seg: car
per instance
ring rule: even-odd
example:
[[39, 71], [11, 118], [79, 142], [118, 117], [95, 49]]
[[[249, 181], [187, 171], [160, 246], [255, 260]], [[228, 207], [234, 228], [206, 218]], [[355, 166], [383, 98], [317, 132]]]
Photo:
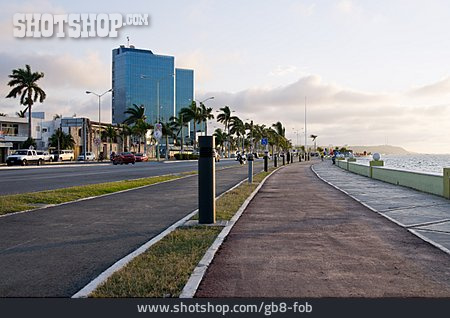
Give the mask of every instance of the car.
[[136, 158], [134, 154], [130, 152], [122, 152], [114, 157], [113, 159], [113, 163], [114, 165], [121, 164], [128, 164], [130, 163], [135, 164], [136, 160]]
[[135, 161], [138, 162], [144, 162], [148, 161], [148, 156], [144, 153], [136, 153], [135, 156]]
[[20, 165], [25, 166], [29, 164], [35, 163], [35, 164], [39, 165], [43, 164], [44, 161], [42, 156], [37, 154], [38, 153], [34, 150], [28, 149], [20, 149], [16, 151], [12, 155], [8, 156], [6, 162], [8, 166], [16, 165]]
[[52, 153], [54, 157], [55, 162], [56, 161], [63, 161], [67, 160], [70, 161], [74, 160], [74, 154], [73, 150], [60, 150], [59, 152], [56, 150]]
[[47, 151], [38, 150], [37, 152], [36, 150], [37, 154], [37, 155], [41, 156], [41, 158], [45, 161], [52, 162], [53, 160], [53, 155], [52, 155]]
[[95, 158], [95, 154], [91, 152], [86, 152], [86, 158], [84, 158], [84, 154], [82, 154], [77, 157], [77, 161], [93, 161], [97, 158]]

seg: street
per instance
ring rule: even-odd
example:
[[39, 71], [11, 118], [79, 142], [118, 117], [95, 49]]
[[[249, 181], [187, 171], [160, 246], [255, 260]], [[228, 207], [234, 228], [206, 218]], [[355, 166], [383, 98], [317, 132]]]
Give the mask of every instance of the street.
[[[197, 170], [197, 161], [164, 162], [141, 162], [134, 164], [113, 166], [112, 164], [90, 164], [50, 166], [28, 168], [24, 169], [20, 167], [4, 168], [0, 169], [0, 195], [13, 194], [39, 191], [91, 184], [147, 177], [191, 171]], [[231, 166], [239, 166], [238, 162], [234, 160], [222, 160], [216, 163], [216, 169]]]
[[[115, 262], [131, 252], [198, 207], [198, 176], [189, 177], [103, 197], [96, 198], [0, 218], [0, 293], [0, 297], [70, 297]], [[216, 171], [216, 195], [220, 194], [247, 177], [247, 166]], [[262, 165], [258, 163], [255, 167], [255, 173], [261, 171]]]

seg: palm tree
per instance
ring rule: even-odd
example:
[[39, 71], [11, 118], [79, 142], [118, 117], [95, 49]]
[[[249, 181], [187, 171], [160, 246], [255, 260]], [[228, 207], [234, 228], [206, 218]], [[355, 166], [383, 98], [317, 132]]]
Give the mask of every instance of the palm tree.
[[310, 137], [314, 143], [314, 152], [316, 152], [316, 139], [318, 136], [319, 135], [315, 135], [311, 134]]
[[193, 140], [194, 149], [196, 149], [196, 131], [197, 133], [196, 125], [201, 123], [203, 119], [201, 108], [196, 105], [198, 104], [194, 101], [192, 101], [189, 107], [182, 108], [179, 112], [180, 116], [182, 115], [185, 121], [193, 121], [193, 127], [194, 131]]
[[183, 143], [184, 145], [183, 136], [183, 128], [188, 126], [188, 122], [185, 121], [183, 115], [181, 115], [178, 117], [172, 116], [170, 119], [170, 123], [172, 131], [174, 132], [175, 141], [181, 133], [180, 139], [180, 143], [181, 147], [180, 150], [183, 151]]
[[118, 128], [120, 128], [120, 136], [122, 140], [122, 148], [124, 152], [129, 151], [129, 139], [128, 137], [132, 135], [132, 132], [131, 127], [126, 124], [118, 124]]
[[212, 113], [212, 108], [208, 107], [207, 109], [206, 106], [202, 103], [200, 103], [201, 112], [202, 120], [204, 122], [205, 134], [206, 137], [207, 133], [207, 121], [211, 119], [214, 119], [214, 115]]
[[102, 131], [102, 134], [104, 138], [106, 138], [109, 143], [110, 147], [110, 150], [109, 152], [111, 155], [112, 151], [112, 143], [113, 141], [117, 136], [118, 135], [115, 127], [110, 124], [108, 124], [105, 130]]
[[221, 151], [221, 156], [223, 156], [224, 148], [224, 144], [228, 137], [226, 133], [219, 128], [217, 128], [214, 133], [213, 136], [215, 136], [215, 141], [216, 147], [219, 147]]
[[124, 113], [129, 115], [128, 118], [122, 123], [130, 125], [134, 124], [141, 120], [144, 121], [146, 120], [145, 109], [144, 105], [139, 106], [133, 103], [133, 107], [129, 107]]
[[37, 83], [40, 79], [44, 77], [44, 73], [40, 72], [32, 72], [31, 67], [27, 64], [24, 69], [20, 69], [22, 68], [12, 70], [12, 74], [8, 76], [12, 79], [8, 82], [8, 86], [13, 87], [13, 88], [5, 98], [17, 98], [20, 94], [20, 104], [26, 106], [28, 110], [29, 116], [28, 135], [28, 139], [32, 139], [32, 118], [31, 113], [33, 104], [38, 101], [42, 104], [46, 97], [46, 93], [39, 87]]
[[0, 117], [6, 117], [7, 115], [8, 114], [2, 113], [0, 113]]
[[26, 107], [24, 110], [19, 110], [21, 111], [16, 112], [16, 115], [21, 118], [25, 118], [27, 109]]
[[228, 138], [227, 142], [228, 146], [228, 158], [230, 155], [230, 142], [229, 137], [230, 139], [229, 128], [230, 120], [232, 116], [231, 114], [232, 112], [228, 105], [223, 107], [224, 108], [220, 108], [221, 113], [217, 116], [217, 120], [219, 123], [223, 123], [225, 128], [225, 132], [228, 134]]
[[49, 145], [53, 147], [57, 147], [58, 151], [61, 149], [71, 149], [75, 146], [75, 142], [71, 134], [67, 134], [62, 131], [61, 129], [57, 129], [52, 135], [49, 139]]
[[230, 134], [235, 134], [237, 135], [237, 139], [239, 142], [239, 137], [243, 136], [242, 137], [242, 151], [244, 151], [244, 140], [245, 130], [245, 126], [241, 119], [240, 119], [236, 116], [232, 116], [230, 119]]
[[169, 137], [175, 137], [175, 135], [172, 123], [174, 122], [168, 121], [170, 122], [165, 122], [161, 123], [162, 127], [162, 134], [165, 138], [165, 144], [166, 148], [165, 153], [165, 160], [168, 160], [169, 148]]
[[[139, 120], [135, 122], [135, 123], [132, 127], [133, 134], [136, 136], [138, 136], [139, 142], [138, 148], [138, 152], [141, 152], [141, 148], [142, 138], [146, 138], [147, 131], [153, 128], [152, 125], [151, 125], [147, 123], [143, 120]], [[146, 145], [146, 140], [145, 143]]]

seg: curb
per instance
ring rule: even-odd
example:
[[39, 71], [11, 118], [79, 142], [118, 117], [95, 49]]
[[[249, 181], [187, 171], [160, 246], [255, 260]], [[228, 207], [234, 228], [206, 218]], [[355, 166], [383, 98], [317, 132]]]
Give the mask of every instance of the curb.
[[405, 225], [392, 218], [385, 214], [377, 210], [365, 203], [355, 197], [346, 191], [322, 178], [314, 169], [313, 165], [311, 165], [311, 169], [316, 176], [321, 180], [331, 186], [345, 194], [365, 207], [381, 216], [385, 218], [406, 230], [432, 246], [439, 249], [450, 256], [450, 250], [440, 244], [435, 242], [428, 238], [417, 232], [418, 229], [409, 228]]
[[[179, 297], [180, 298], [193, 298], [204, 276], [216, 253], [228, 235], [235, 224], [241, 216], [247, 207], [254, 197], [259, 191], [266, 181], [270, 176], [280, 169], [287, 166], [280, 166], [263, 179], [257, 187], [244, 202], [235, 214], [228, 223], [219, 234], [213, 243], [210, 247], [206, 252], [192, 273], [189, 279], [183, 289]], [[243, 182], [248, 179], [244, 179], [239, 185]]]
[[[137, 249], [116, 262], [111, 266], [104, 271], [98, 276], [84, 287], [72, 296], [71, 298], [86, 298], [97, 288], [110, 277], [110, 276], [124, 267], [131, 261], [136, 257], [143, 253], [152, 246], [169, 234], [182, 225], [191, 218], [198, 212], [198, 208], [187, 215], [170, 226], [162, 232], [148, 241], [142, 245]], [[247, 177], [229, 189], [215, 198], [217, 199], [236, 188], [240, 185], [247, 180]]]

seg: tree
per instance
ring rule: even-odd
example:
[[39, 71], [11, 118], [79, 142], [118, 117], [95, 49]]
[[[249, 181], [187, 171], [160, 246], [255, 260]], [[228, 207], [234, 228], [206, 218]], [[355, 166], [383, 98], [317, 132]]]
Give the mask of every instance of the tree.
[[59, 149], [57, 150], [64, 149], [73, 149], [75, 142], [71, 134], [68, 134], [64, 133], [61, 129], [57, 129], [52, 135], [49, 139], [49, 145], [53, 147], [57, 147]]
[[243, 121], [236, 116], [232, 116], [230, 119], [230, 129], [229, 133], [232, 134], [236, 134], [237, 138], [238, 142], [239, 140], [239, 139], [242, 135], [242, 151], [244, 151], [244, 144], [245, 126], [243, 122]]
[[19, 110], [21, 111], [16, 112], [16, 115], [21, 118], [25, 118], [27, 109], [26, 107], [24, 110]]
[[183, 128], [188, 126], [188, 122], [185, 121], [183, 115], [181, 115], [178, 117], [172, 116], [170, 119], [170, 123], [171, 127], [174, 132], [174, 136], [175, 140], [177, 139], [179, 135], [181, 135], [180, 138], [181, 152], [183, 149], [183, 143], [184, 145], [183, 136]]
[[2, 113], [0, 113], [0, 117], [6, 117], [7, 115], [8, 114]]
[[108, 124], [105, 130], [102, 131], [103, 138], [107, 139], [107, 142], [108, 140], [110, 146], [110, 150], [109, 152], [111, 155], [112, 151], [112, 143], [113, 141], [117, 136], [118, 135], [115, 127], [110, 124]]
[[219, 128], [217, 128], [214, 133], [213, 135], [215, 138], [215, 143], [216, 147], [219, 147], [221, 151], [221, 156], [223, 156], [224, 148], [224, 144], [228, 137], [226, 133]]
[[201, 123], [203, 119], [203, 114], [202, 116], [201, 108], [196, 105], [198, 104], [194, 101], [192, 101], [189, 107], [182, 108], [179, 113], [179, 114], [183, 116], [184, 120], [189, 121], [193, 121], [193, 127], [194, 131], [193, 140], [194, 149], [196, 149], [196, 131], [197, 133], [196, 125]]
[[169, 148], [169, 137], [173, 137], [175, 136], [174, 131], [171, 124], [173, 123], [169, 121], [170, 122], [167, 122], [161, 123], [162, 127], [162, 134], [165, 138], [165, 143], [166, 147], [165, 154], [165, 160], [168, 160]]
[[124, 113], [129, 115], [127, 119], [125, 119], [123, 123], [126, 124], [131, 125], [136, 123], [139, 121], [144, 121], [146, 120], [145, 109], [144, 104], [139, 106], [133, 103], [133, 107], [129, 107]]
[[319, 136], [311, 134], [310, 137], [314, 143], [314, 152], [316, 152], [316, 138]]
[[46, 93], [38, 86], [37, 82], [44, 77], [44, 73], [40, 72], [32, 72], [31, 67], [27, 64], [24, 69], [20, 69], [22, 68], [12, 70], [12, 74], [8, 77], [12, 79], [8, 82], [8, 86], [13, 87], [13, 88], [5, 98], [17, 98], [20, 94], [20, 104], [26, 106], [28, 110], [29, 116], [28, 134], [28, 138], [32, 138], [32, 107], [34, 103], [38, 101], [42, 104], [46, 97]]
[[132, 127], [132, 131], [135, 136], [138, 136], [139, 142], [138, 148], [138, 152], [141, 152], [141, 148], [142, 138], [144, 138], [146, 145], [146, 140], [145, 140], [148, 130], [152, 129], [154, 127], [143, 120], [142, 119], [135, 122], [135, 123]]
[[129, 139], [128, 137], [132, 135], [132, 132], [131, 127], [126, 124], [118, 124], [118, 128], [120, 128], [120, 134], [122, 141], [122, 147], [124, 152], [129, 151]]
[[201, 113], [202, 121], [204, 122], [205, 134], [206, 137], [207, 133], [207, 121], [211, 119], [214, 119], [214, 115], [212, 113], [212, 108], [208, 107], [207, 109], [206, 106], [202, 103], [200, 103]]
[[31, 145], [35, 150], [37, 147], [36, 141], [32, 138], [27, 138], [26, 141], [23, 142], [22, 147], [23, 148], [25, 149], [29, 149]]
[[219, 123], [223, 123], [225, 128], [225, 132], [227, 133], [228, 137], [227, 141], [228, 147], [228, 158], [230, 155], [230, 138], [229, 129], [230, 121], [232, 116], [231, 114], [232, 112], [228, 105], [223, 107], [224, 108], [220, 108], [221, 113], [217, 116], [217, 120]]

